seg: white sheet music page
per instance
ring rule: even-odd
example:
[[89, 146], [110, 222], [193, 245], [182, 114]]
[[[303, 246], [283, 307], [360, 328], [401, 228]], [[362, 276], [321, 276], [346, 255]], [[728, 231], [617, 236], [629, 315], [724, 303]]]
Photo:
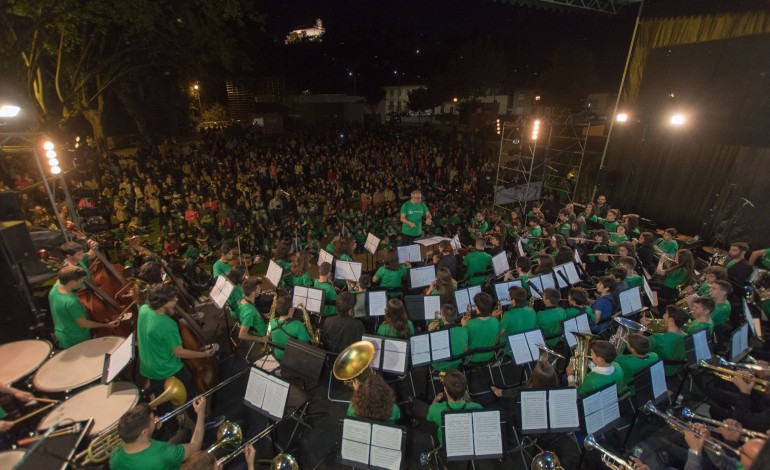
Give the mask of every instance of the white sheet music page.
[[537, 300], [541, 298], [540, 294], [543, 290], [542, 289], [542, 284], [539, 276], [535, 277], [529, 279], [525, 281], [530, 288], [530, 292], [532, 297]]
[[616, 419], [620, 418], [617, 390], [617, 385], [614, 385], [601, 392], [602, 409], [603, 417], [603, 426], [606, 426]]
[[307, 307], [308, 288], [303, 286], [295, 286], [293, 292], [292, 306], [296, 307], [301, 304]]
[[509, 291], [508, 293], [509, 286], [508, 282], [495, 283], [495, 288], [496, 296], [502, 306], [505, 307], [511, 304], [509, 297]]
[[520, 393], [521, 403], [521, 421], [522, 431], [533, 430], [543, 430], [548, 429], [547, 398], [547, 393], [544, 389], [537, 391], [523, 391]]
[[521, 365], [529, 363], [534, 360], [531, 353], [528, 343], [524, 334], [513, 334], [508, 337], [508, 339], [512, 354], [516, 365]]
[[652, 365], [650, 369], [653, 393], [655, 399], [659, 398], [667, 392], [667, 385], [666, 381], [664, 365], [662, 361]]
[[367, 233], [367, 238], [364, 245], [364, 249], [371, 254], [375, 255], [380, 242], [380, 238], [371, 233]]
[[130, 362], [133, 358], [133, 333], [131, 333], [114, 351], [105, 357], [108, 362], [108, 367], [106, 377], [104, 383], [110, 383]]
[[591, 334], [589, 322], [587, 314], [581, 314], [575, 318], [577, 325], [577, 331], [582, 333]]
[[532, 360], [536, 360], [539, 358], [540, 350], [538, 345], [545, 345], [545, 341], [543, 337], [541, 329], [537, 329], [532, 331], [526, 332], [525, 334], [532, 358]]
[[487, 456], [502, 455], [502, 441], [500, 412], [496, 410], [492, 411], [477, 411], [472, 413], [473, 419], [474, 439], [475, 456]]
[[577, 322], [574, 318], [570, 318], [563, 322], [564, 335], [567, 341], [570, 350], [576, 346], [577, 341], [572, 333], [578, 331], [578, 327]]
[[549, 390], [548, 404], [549, 410], [550, 427], [553, 429], [562, 429], [575, 428], [579, 427], [579, 416], [577, 404], [577, 388], [567, 388], [565, 389]]
[[269, 376], [266, 382], [265, 397], [263, 403], [262, 409], [272, 417], [278, 419], [283, 417], [289, 392], [289, 384], [273, 376]]
[[520, 238], [517, 242], [517, 250], [520, 257], [522, 257], [526, 255], [525, 251], [523, 247], [521, 239]]
[[272, 260], [270, 260], [268, 268], [265, 276], [270, 282], [273, 286], [277, 288], [280, 283], [283, 271], [283, 269], [276, 263]]
[[542, 291], [549, 288], [557, 288], [556, 283], [554, 277], [552, 273], [548, 273], [540, 276], [539, 275], [541, 282], [542, 287]]
[[370, 317], [380, 316], [384, 316], [385, 311], [387, 306], [387, 291], [370, 291], [367, 292], [369, 303], [369, 313], [368, 311]]
[[707, 333], [707, 329], [699, 331], [692, 335], [695, 349], [696, 357], [697, 361], [711, 359], [712, 355], [708, 344]]
[[643, 285], [643, 286], [645, 294], [652, 305], [657, 306], [657, 298], [654, 294], [646, 278], [642, 277]]
[[564, 267], [566, 265], [559, 265], [554, 267], [554, 273], [559, 290], [569, 286], [569, 279], [567, 276], [566, 271]]
[[402, 431], [398, 428], [374, 424], [373, 423], [372, 428], [370, 461], [370, 465], [394, 470], [398, 470], [400, 466], [402, 458], [401, 443], [402, 445]]
[[370, 465], [374, 467], [383, 468], [390, 470], [399, 470], [402, 458], [402, 452], [399, 450], [393, 450], [373, 445], [371, 446], [370, 461]]
[[436, 280], [435, 265], [428, 266], [410, 269], [410, 284], [411, 288], [416, 288], [429, 286], [432, 282]]
[[409, 252], [408, 247], [404, 246], [399, 246], [398, 248], [397, 246], [398, 258], [399, 264], [403, 264], [409, 261]]
[[451, 358], [450, 334], [450, 330], [446, 329], [430, 333], [431, 353], [431, 358], [433, 362], [442, 361]]
[[319, 266], [324, 262], [329, 262], [327, 263], [333, 264], [334, 258], [334, 256], [330, 254], [330, 253], [323, 249], [320, 249], [317, 264]]
[[563, 265], [567, 274], [570, 284], [574, 285], [580, 282], [580, 279], [576, 266], [571, 262]]
[[469, 456], [474, 454], [474, 439], [472, 419], [472, 413], [448, 413], [443, 415], [445, 428], [444, 429], [444, 439], [447, 457], [464, 456]]
[[583, 401], [583, 408], [587, 434], [593, 434], [602, 428], [604, 424], [604, 417], [601, 409], [602, 405], [602, 400], [601, 393], [594, 393], [582, 399]]
[[267, 374], [260, 370], [253, 367], [250, 372], [244, 399], [257, 408], [262, 409], [266, 387], [266, 381], [265, 377]]
[[455, 235], [450, 241], [451, 247], [452, 245], [453, 250], [458, 250], [462, 248], [462, 245], [459, 239], [459, 235]]
[[380, 365], [381, 363], [380, 358], [382, 343], [382, 338], [363, 335], [362, 340], [370, 341], [373, 345], [375, 349], [375, 353], [372, 360], [371, 365], [372, 370], [380, 370]]
[[508, 263], [507, 252], [503, 251], [492, 257], [492, 261], [494, 272], [496, 276], [501, 276], [506, 272], [510, 270], [509, 261]]
[[308, 288], [307, 293], [307, 302], [305, 305], [306, 309], [310, 312], [321, 313], [323, 306], [323, 302], [324, 292], [320, 289]]
[[385, 339], [383, 343], [383, 350], [384, 348], [382, 370], [398, 374], [402, 374], [406, 371], [407, 349], [408, 342]]
[[434, 320], [437, 311], [440, 315], [441, 307], [441, 300], [440, 296], [436, 295], [432, 295], [423, 297], [424, 315], [424, 319], [429, 322]]
[[210, 297], [218, 308], [223, 308], [225, 305], [231, 293], [234, 288], [234, 284], [224, 275], [220, 275], [217, 279], [215, 285], [209, 293]]
[[421, 335], [417, 335], [410, 337], [410, 349], [412, 365], [414, 366], [426, 364], [431, 362], [430, 334], [423, 334]]
[[341, 457], [346, 460], [355, 462], [359, 462], [365, 465], [369, 465], [369, 457], [371, 430], [371, 424], [350, 419], [344, 419], [343, 424], [343, 433], [341, 451]]
[[472, 307], [473, 305], [473, 300], [476, 294], [481, 293], [482, 291], [481, 286], [472, 286], [467, 288], [469, 300], [471, 304]]
[[472, 300], [469, 299], [468, 294], [468, 289], [459, 289], [455, 291], [455, 296], [457, 308], [460, 315], [464, 315], [469, 305], [473, 308]]
[[408, 252], [408, 260], [411, 262], [421, 262], [422, 260], [420, 245], [414, 244], [407, 246]]

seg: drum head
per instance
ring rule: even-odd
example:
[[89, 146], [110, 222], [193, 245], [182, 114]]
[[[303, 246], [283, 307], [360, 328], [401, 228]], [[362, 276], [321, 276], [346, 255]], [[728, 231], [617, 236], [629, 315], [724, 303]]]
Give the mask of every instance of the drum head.
[[12, 450], [10, 451], [6, 451], [0, 452], [0, 469], [12, 469], [22, 459], [26, 452], [22, 450]]
[[112, 387], [112, 393], [108, 396], [109, 386], [102, 384], [91, 387], [77, 394], [55, 407], [38, 425], [38, 430], [44, 430], [65, 419], [70, 419], [74, 421], [79, 421], [94, 418], [94, 425], [89, 434], [95, 435], [100, 433], [117, 423], [121, 416], [136, 405], [139, 399], [139, 390], [134, 384], [127, 382], [113, 382]]
[[37, 370], [49, 357], [52, 349], [51, 342], [40, 340], [24, 340], [0, 345], [0, 358], [4, 358], [0, 363], [0, 383], [8, 385], [15, 383]]
[[33, 378], [33, 386], [39, 391], [51, 393], [70, 391], [89, 384], [99, 379], [102, 375], [104, 364], [104, 354], [113, 352], [125, 338], [109, 336], [89, 340], [62, 351], [58, 353], [44, 364], [35, 374]]

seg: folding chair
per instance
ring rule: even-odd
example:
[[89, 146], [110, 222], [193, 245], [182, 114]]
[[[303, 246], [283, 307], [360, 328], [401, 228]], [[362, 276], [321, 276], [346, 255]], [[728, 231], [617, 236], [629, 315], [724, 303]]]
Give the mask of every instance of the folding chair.
[[[492, 371], [492, 367], [499, 367], [499, 361], [498, 354], [503, 346], [501, 343], [494, 346], [474, 349], [467, 352], [467, 357], [463, 365], [462, 371], [466, 377], [468, 384], [469, 394], [472, 396], [476, 396], [491, 393], [486, 387], [480, 392], [475, 393], [471, 391], [472, 376], [472, 372], [480, 368], [486, 368], [488, 372], [491, 384], [494, 384], [494, 377]], [[479, 362], [472, 362], [471, 360], [472, 356], [478, 353], [484, 353], [486, 352], [492, 352], [493, 356], [487, 360]]]

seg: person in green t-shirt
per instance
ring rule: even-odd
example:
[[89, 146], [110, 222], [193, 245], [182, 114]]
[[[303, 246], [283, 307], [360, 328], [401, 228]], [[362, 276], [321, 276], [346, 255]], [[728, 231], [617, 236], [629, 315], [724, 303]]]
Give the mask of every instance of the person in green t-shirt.
[[770, 270], [770, 247], [765, 249], [756, 250], [751, 253], [749, 258], [749, 262], [752, 266], [756, 266], [766, 270]]
[[[686, 334], [682, 329], [690, 319], [688, 314], [683, 310], [673, 305], [668, 305], [663, 316], [663, 321], [666, 327], [666, 332], [652, 334], [649, 338], [650, 342], [650, 350], [656, 353], [661, 359], [669, 361], [684, 361], [686, 357], [684, 341]], [[671, 377], [676, 375], [681, 365], [670, 364], [664, 366], [666, 376]], [[649, 320], [644, 316], [640, 321], [645, 326], [649, 326]]]
[[412, 321], [408, 319], [407, 313], [403, 302], [399, 299], [394, 298], [388, 300], [384, 315], [384, 319], [382, 324], [380, 324], [376, 332], [377, 335], [403, 339], [407, 339], [414, 335], [414, 327]]
[[291, 338], [301, 342], [310, 343], [311, 339], [307, 330], [302, 321], [296, 320], [292, 318], [295, 309], [291, 305], [292, 299], [289, 297], [280, 297], [276, 299], [275, 312], [276, 318], [273, 319], [269, 326], [269, 334], [272, 342], [277, 346], [273, 348], [273, 356], [280, 362], [284, 355], [286, 346]]
[[246, 274], [246, 265], [236, 265], [226, 276], [228, 280], [232, 283], [234, 287], [227, 300], [227, 305], [229, 309], [231, 317], [236, 318], [236, 312], [238, 304], [244, 295], [242, 284]]
[[553, 288], [543, 290], [542, 299], [545, 308], [537, 313], [537, 320], [538, 326], [542, 331], [545, 338], [553, 337], [546, 341], [549, 347], [553, 347], [561, 341], [562, 326], [562, 322], [567, 318], [565, 310], [559, 306], [560, 298], [560, 294], [558, 290]]
[[91, 329], [117, 327], [120, 323], [118, 319], [108, 323], [101, 323], [88, 319], [86, 311], [78, 296], [74, 292], [82, 286], [86, 276], [86, 271], [78, 266], [63, 266], [58, 273], [58, 280], [51, 289], [48, 296], [51, 313], [54, 325], [54, 332], [61, 349], [66, 349], [91, 339]]
[[643, 280], [641, 276], [636, 273], [635, 269], [637, 265], [636, 259], [630, 256], [622, 256], [619, 261], [619, 266], [624, 268], [626, 271], [626, 276], [625, 281], [629, 288], [638, 287], [643, 290]]
[[714, 326], [718, 326], [729, 322], [731, 314], [731, 305], [728, 298], [733, 289], [731, 284], [727, 281], [723, 280], [719, 280], [710, 285], [710, 294], [715, 304], [714, 310], [712, 311], [711, 316]]
[[[581, 384], [577, 387], [579, 396], [584, 396], [612, 383], [617, 384], [619, 393], [621, 390], [621, 386], [624, 375], [622, 368], [615, 362], [617, 355], [616, 349], [610, 342], [602, 340], [596, 340], [591, 342], [589, 349], [591, 361], [596, 365], [592, 370], [587, 372]], [[570, 386], [575, 386], [574, 370], [570, 362], [567, 367], [568, 382]]]
[[232, 266], [229, 264], [232, 259], [234, 255], [233, 251], [233, 247], [227, 245], [223, 245], [220, 251], [220, 257], [214, 264], [212, 268], [212, 275], [215, 280], [221, 275], [227, 275], [232, 270]]
[[337, 313], [335, 303], [337, 296], [337, 292], [330, 278], [331, 276], [331, 264], [327, 262], [323, 262], [319, 267], [319, 278], [313, 282], [313, 287], [324, 291], [325, 303], [323, 314], [326, 315], [334, 315]]
[[667, 228], [663, 233], [661, 238], [656, 240], [654, 248], [657, 257], [663, 254], [673, 256], [678, 250], [678, 244], [675, 239], [679, 232], [674, 228]]
[[296, 254], [291, 266], [287, 280], [290, 285], [295, 286], [310, 287], [313, 285], [313, 281], [309, 273], [310, 265], [310, 254], [306, 251], [301, 251]]
[[713, 336], [714, 324], [711, 315], [715, 307], [715, 303], [713, 299], [706, 297], [696, 297], [690, 304], [691, 313], [693, 320], [690, 324], [685, 326], [683, 330], [686, 334], [691, 335], [701, 330], [708, 329], [708, 335]]
[[[468, 333], [467, 329], [461, 326], [457, 325], [458, 315], [457, 308], [452, 304], [442, 304], [439, 321], [433, 321], [428, 324], [428, 331], [430, 332], [449, 329], [450, 347], [450, 352], [453, 357], [461, 356], [468, 348]], [[437, 371], [446, 371], [456, 369], [461, 365], [463, 359], [449, 360], [438, 362], [432, 364], [433, 369]]]
[[[468, 399], [468, 386], [464, 375], [460, 372], [456, 370], [451, 370], [446, 373], [443, 382], [443, 391], [437, 394], [429, 408], [427, 416], [427, 421], [437, 426], [437, 437], [440, 444], [443, 444], [442, 419], [443, 414], [448, 411], [469, 411], [484, 409], [480, 404], [473, 402]], [[443, 401], [445, 397], [447, 401]]]
[[650, 352], [650, 340], [642, 334], [632, 333], [626, 337], [626, 345], [628, 353], [617, 357], [615, 361], [620, 366], [623, 371], [623, 378], [621, 388], [628, 388], [632, 396], [635, 395], [635, 390], [632, 382], [635, 374], [640, 371], [650, 366], [659, 360], [658, 355], [654, 352]]
[[466, 254], [463, 260], [463, 264], [466, 268], [466, 272], [464, 278], [467, 282], [469, 286], [481, 285], [484, 281], [492, 264], [492, 256], [484, 251], [486, 246], [486, 241], [483, 237], [475, 240], [475, 250]]
[[238, 336], [240, 340], [250, 341], [263, 342], [266, 340], [268, 324], [257, 309], [254, 303], [256, 298], [261, 292], [260, 286], [261, 278], [253, 277], [243, 281], [243, 292], [244, 296], [237, 305], [236, 314], [240, 327]]
[[598, 222], [603, 225], [604, 229], [609, 233], [616, 231], [619, 225], [619, 223], [617, 219], [619, 215], [619, 211], [615, 209], [610, 209], [607, 213], [607, 218], [599, 218]]
[[[20, 390], [4, 384], [0, 383], [0, 393], [12, 395], [12, 397], [24, 403], [26, 403], [34, 400], [35, 398], [31, 393]], [[0, 433], [5, 433], [14, 426], [13, 422], [4, 420], [6, 413], [4, 409], [0, 406]]]
[[659, 293], [660, 298], [671, 300], [676, 299], [677, 295], [676, 290], [678, 286], [690, 284], [693, 276], [695, 265], [694, 257], [690, 251], [686, 250], [678, 250], [673, 258], [673, 264], [671, 258], [667, 255], [661, 256], [656, 269], [656, 274], [663, 277], [663, 287]]
[[156, 428], [156, 418], [148, 405], [144, 403], [137, 405], [124, 414], [118, 422], [118, 434], [125, 444], [110, 455], [109, 465], [111, 470], [169, 470], [179, 469], [184, 461], [200, 450], [203, 443], [206, 405], [206, 397], [200, 397], [193, 402], [193, 408], [197, 416], [194, 428], [190, 442], [186, 444], [171, 444], [167, 442], [150, 439]]
[[402, 204], [400, 211], [401, 231], [403, 243], [405, 245], [411, 244], [413, 240], [421, 236], [422, 232], [422, 225], [423, 217], [425, 217], [425, 224], [432, 225], [432, 216], [426, 204], [422, 200], [422, 195], [420, 190], [415, 190], [411, 192], [411, 198]]
[[[500, 321], [492, 315], [495, 306], [495, 302], [491, 296], [484, 291], [475, 295], [473, 300], [476, 314], [475, 318], [469, 318], [467, 315], [462, 318], [461, 324], [467, 329], [469, 340], [468, 350], [470, 351], [475, 349], [492, 347], [498, 344], [500, 336]], [[471, 356], [470, 362], [483, 362], [489, 360], [494, 356], [494, 352], [481, 352], [476, 353]]]
[[617, 226], [615, 232], [608, 235], [610, 251], [613, 253], [617, 253], [620, 245], [624, 242], [629, 241], [629, 237], [626, 234], [626, 226], [621, 224]]
[[392, 248], [386, 252], [384, 265], [378, 268], [373, 277], [373, 282], [381, 287], [392, 289], [401, 287], [402, 283], [408, 272], [408, 268], [409, 264], [405, 265], [399, 264], [398, 256], [398, 252], [396, 248]]
[[97, 254], [94, 251], [98, 244], [92, 240], [87, 240], [86, 244], [89, 248], [88, 253], [85, 253], [82, 243], [72, 241], [63, 243], [60, 248], [64, 257], [64, 265], [69, 266], [76, 266], [82, 268], [86, 273], [86, 278], [89, 282], [91, 279], [91, 272], [89, 268], [89, 260]]
[[373, 372], [362, 382], [355, 380], [353, 382], [354, 391], [346, 415], [352, 417], [384, 422], [394, 423], [401, 418], [401, 413], [396, 401], [396, 396], [393, 390], [388, 385], [383, 378]]
[[[515, 286], [511, 286], [508, 291], [512, 308], [502, 313], [501, 326], [501, 332], [502, 338], [507, 338], [509, 335], [531, 330], [537, 328], [537, 313], [527, 304], [527, 292], [523, 287]], [[510, 352], [508, 345], [505, 351]]]

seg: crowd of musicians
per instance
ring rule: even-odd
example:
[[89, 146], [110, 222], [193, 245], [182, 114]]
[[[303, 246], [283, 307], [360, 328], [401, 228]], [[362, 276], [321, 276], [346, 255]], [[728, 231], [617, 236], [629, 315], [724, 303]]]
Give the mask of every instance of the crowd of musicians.
[[[760, 436], [770, 429], [770, 387], [760, 387], [770, 376], [764, 343], [757, 343], [750, 354], [760, 359], [754, 369], [739, 369], [726, 381], [700, 369], [688, 370], [684, 337], [706, 330], [716, 353], [728, 350], [732, 331], [744, 321], [742, 300], [748, 295], [758, 317], [767, 312], [769, 296], [758, 295], [765, 286], [753, 283], [755, 269], [770, 266], [770, 253], [736, 240], [698, 270], [695, 253], [679, 245], [677, 229], [669, 228], [657, 235], [641, 227], [639, 216], [612, 209], [603, 195], [583, 205], [558, 203], [552, 199], [506, 214], [483, 210], [486, 192], [476, 190], [483, 172], [472, 170], [473, 186], [456, 180], [458, 167], [470, 171], [471, 146], [450, 144], [445, 155], [426, 137], [408, 136], [387, 155], [374, 136], [361, 136], [354, 161], [369, 163], [351, 166], [366, 188], [379, 189], [365, 173], [384, 166], [393, 179], [393, 166], [415, 175], [410, 183], [428, 183], [434, 199], [426, 203], [416, 185], [397, 181], [399, 197], [369, 201], [361, 190], [361, 211], [344, 216], [344, 204], [325, 228], [309, 213], [283, 209], [285, 189], [294, 177], [298, 187], [322, 184], [310, 176], [344, 182], [342, 163], [325, 157], [323, 169], [304, 164], [305, 152], [329, 153], [349, 144], [307, 139], [289, 142], [275, 154], [294, 156], [298, 170], [286, 176], [271, 164], [263, 175], [261, 166], [241, 168], [240, 163], [226, 163], [209, 181], [231, 170], [251, 170], [282, 202], [262, 216], [258, 204], [223, 219], [214, 210], [220, 245], [215, 251], [199, 215], [184, 222], [202, 237], [186, 243], [187, 267], [174, 266], [181, 249], [173, 216], [162, 226], [167, 229], [157, 250], [136, 249], [127, 239], [142, 233], [138, 223], [123, 243], [108, 247], [129, 257], [137, 267], [131, 297], [138, 307], [131, 329], [136, 333], [140, 384], [155, 396], [163, 394], [167, 378], [176, 377], [193, 398], [206, 391], [190, 362], [218, 356], [217, 348], [187, 347], [175, 317], [179, 302], [194, 303], [222, 275], [235, 286], [227, 301], [227, 311], [238, 326], [232, 333], [253, 360], [268, 353], [280, 363], [289, 340], [313, 344], [332, 354], [339, 354], [367, 333], [403, 339], [428, 331], [449, 330], [452, 358], [428, 366], [438, 394], [415, 397], [406, 380], [373, 373], [355, 386], [347, 416], [405, 424], [411, 428], [432, 422], [437, 444], [442, 445], [441, 416], [446, 410], [471, 410], [491, 406], [502, 409], [509, 426], [516, 425], [516, 396], [522, 389], [572, 386], [581, 397], [614, 383], [620, 396], [633, 395], [632, 377], [662, 358], [670, 391], [677, 390], [679, 381], [693, 377], [692, 399], [710, 404], [709, 414], [720, 426], [691, 425], [678, 440], [667, 442], [657, 456], [629, 457], [636, 469], [646, 468], [645, 460], [655, 457], [671, 468], [770, 468], [770, 450], [760, 437], [745, 438], [747, 429]], [[158, 435], [154, 419], [173, 408], [168, 402], [153, 410], [144, 403], [133, 408], [120, 419], [117, 430], [125, 444], [110, 457], [111, 468], [215, 468], [214, 458], [201, 451], [207, 408], [204, 394], [192, 405], [190, 423], [169, 420]], [[115, 331], [122, 319], [97, 320], [78, 294], [92, 278], [90, 263], [101, 248], [91, 239], [76, 237], [61, 246], [63, 264], [48, 297], [56, 341], [62, 350], [89, 340], [95, 330]], [[536, 328], [542, 331], [548, 349], [567, 360], [552, 361], [548, 353], [534, 364], [525, 382], [513, 387], [483, 382], [488, 391], [484, 400], [471, 399], [475, 369], [510, 359], [507, 336]], [[341, 261], [353, 261], [373, 226], [382, 237], [380, 264], [354, 282], [335, 281], [333, 263], [321, 262], [316, 275], [311, 266], [320, 247]], [[657, 302], [637, 321], [648, 328], [615, 341], [620, 292], [646, 283], [656, 292]], [[561, 327], [564, 320], [586, 314], [593, 336], [585, 351], [591, 370], [576, 370]], [[555, 266], [576, 261], [583, 280], [576, 286], [533, 293], [528, 279], [554, 272]], [[395, 244], [406, 245], [432, 234], [457, 235], [469, 246], [458, 250], [448, 239], [431, 248], [420, 263], [400, 263]], [[433, 322], [410, 321], [403, 297], [409, 294], [440, 295], [441, 308]], [[326, 300], [322, 311], [308, 322], [299, 305], [292, 305], [291, 289], [298, 286], [322, 289]], [[193, 163], [249, 149], [248, 140], [238, 149], [213, 132], [206, 135], [206, 154], [186, 154]], [[418, 291], [408, 289], [408, 269], [415, 265], [436, 265], [436, 282]], [[387, 290], [388, 299], [384, 317], [368, 318], [365, 303], [367, 291]], [[268, 258], [284, 268], [280, 285], [270, 286], [256, 272]], [[468, 286], [482, 286], [468, 312], [456, 307], [454, 291]], [[506, 252], [511, 270], [498, 277], [493, 274], [491, 257]], [[508, 298], [496, 298], [494, 282], [524, 281], [508, 290]], [[734, 456], [716, 452], [709, 445], [713, 436], [737, 450]], [[161, 436], [178, 442], [185, 426], [193, 430], [187, 444], [174, 444], [151, 438]], [[34, 398], [26, 392], [5, 386], [1, 391], [23, 402]], [[161, 165], [171, 161], [176, 150], [160, 148]], [[194, 210], [204, 189], [185, 177], [182, 185], [196, 184]], [[248, 446], [244, 452], [248, 466], [254, 466], [254, 451]], [[442, 204], [460, 207], [461, 196], [469, 198], [463, 209], [447, 210]], [[219, 255], [206, 259], [205, 248]], [[423, 158], [407, 159], [409, 150]], [[0, 420], [0, 431], [10, 427]]]

